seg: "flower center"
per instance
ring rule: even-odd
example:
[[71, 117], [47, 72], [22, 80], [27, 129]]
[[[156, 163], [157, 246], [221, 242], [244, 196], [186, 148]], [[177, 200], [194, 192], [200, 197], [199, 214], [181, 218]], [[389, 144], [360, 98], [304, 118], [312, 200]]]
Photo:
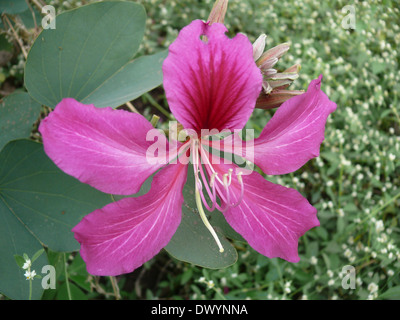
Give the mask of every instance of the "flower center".
[[[191, 146], [190, 145], [195, 179], [195, 191], [196, 203], [201, 219], [214, 238], [221, 252], [225, 251], [215, 231], [209, 222], [203, 209], [203, 205], [211, 212], [215, 210], [215, 208], [222, 212], [224, 212], [230, 208], [239, 205], [242, 200], [244, 192], [244, 186], [240, 171], [234, 175], [232, 167], [226, 172], [220, 175], [218, 173], [213, 166], [207, 151], [202, 145], [200, 139], [192, 139]], [[236, 178], [241, 187], [241, 191], [240, 195], [236, 201], [232, 202], [233, 199], [231, 185], [234, 179]], [[208, 196], [211, 201], [211, 207], [208, 203], [203, 192], [203, 187], [206, 191]], [[205, 170], [209, 179], [206, 178]], [[218, 203], [217, 195], [221, 204]]]

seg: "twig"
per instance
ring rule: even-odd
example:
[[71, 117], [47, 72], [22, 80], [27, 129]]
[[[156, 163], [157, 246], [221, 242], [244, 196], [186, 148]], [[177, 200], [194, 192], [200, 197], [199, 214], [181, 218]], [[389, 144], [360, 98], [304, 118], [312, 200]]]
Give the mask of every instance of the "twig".
[[31, 11], [32, 15], [35, 28], [35, 31], [38, 31], [38, 27], [37, 24], [35, 13], [33, 9], [28, 0], [25, 0], [28, 6], [30, 11]]
[[[39, 8], [40, 12], [41, 12], [44, 5], [43, 6], [40, 2], [39, 4], [39, 1], [35, 0], [31, 0], [33, 4], [34, 4]], [[27, 1], [28, 3], [28, 0]]]
[[160, 111], [160, 112], [170, 120], [171, 120], [171, 116], [168, 111], [165, 110], [152, 96], [148, 93], [144, 93], [143, 96], [146, 99], [150, 102], [150, 104]]
[[11, 22], [10, 21], [7, 16], [8, 15], [3, 14], [4, 19], [8, 24], [15, 38], [19, 45], [26, 61], [27, 57], [27, 53], [24, 47], [23, 43], [20, 38], [16, 31], [14, 29]]
[[141, 296], [141, 291], [140, 282], [143, 276], [146, 271], [147, 270], [143, 267], [138, 276], [138, 277], [135, 282], [135, 292], [138, 298], [142, 297]]
[[66, 256], [66, 254], [65, 252], [63, 256], [64, 258], [65, 281], [67, 290], [67, 292], [68, 300], [72, 300], [71, 292], [69, 284], [69, 278], [67, 269], [68, 267]]
[[117, 281], [115, 277], [111, 276], [109, 277], [113, 288], [114, 294], [116, 300], [120, 300], [121, 298], [119, 289]]
[[131, 102], [126, 102], [127, 107], [129, 108], [131, 112], [138, 113], [140, 112], [135, 108]]

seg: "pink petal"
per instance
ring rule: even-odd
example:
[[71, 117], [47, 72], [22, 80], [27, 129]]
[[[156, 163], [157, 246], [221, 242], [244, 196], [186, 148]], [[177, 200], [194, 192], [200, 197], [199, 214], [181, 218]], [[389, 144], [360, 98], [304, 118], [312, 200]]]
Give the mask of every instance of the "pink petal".
[[320, 89], [322, 75], [319, 78], [311, 82], [306, 93], [293, 97], [282, 104], [265, 127], [258, 138], [248, 141], [242, 141], [237, 133], [230, 135], [221, 141], [216, 141], [202, 140], [202, 143], [218, 150], [224, 150], [240, 156], [254, 163], [260, 167], [264, 173], [274, 175], [285, 174], [295, 171], [301, 167], [309, 160], [319, 155], [320, 146], [324, 139], [324, 134], [326, 121], [329, 114], [336, 110], [336, 104], [328, 99], [328, 98]]
[[[298, 262], [300, 259], [298, 255], [298, 240], [305, 232], [314, 227], [319, 226], [319, 222], [316, 215], [317, 211], [298, 191], [275, 184], [264, 179], [261, 175], [254, 171], [249, 175], [243, 175], [244, 193], [242, 201], [235, 207], [231, 207], [223, 213], [227, 221], [235, 231], [242, 235], [252, 248], [264, 255], [270, 258], [279, 257], [290, 262]], [[232, 184], [229, 186], [231, 203], [235, 203], [239, 199], [241, 192], [241, 186], [236, 178], [232, 178]], [[227, 172], [229, 167], [234, 168], [233, 166], [221, 165], [214, 165], [214, 168], [222, 175]]]
[[86, 263], [88, 272], [94, 275], [117, 275], [131, 272], [156, 255], [169, 242], [176, 230], [181, 220], [181, 209], [183, 202], [182, 190], [186, 179], [187, 167], [179, 164], [167, 166], [155, 175], [151, 189], [147, 194], [136, 198], [125, 198], [117, 202], [108, 205], [87, 215], [73, 230], [76, 240], [81, 243], [81, 255]]
[[309, 160], [315, 157], [319, 156], [320, 146], [324, 139], [324, 134], [326, 121], [329, 114], [336, 110], [336, 104], [330, 100], [320, 89], [322, 77], [321, 75], [319, 78], [311, 82], [306, 93], [292, 98], [288, 100], [280, 106], [272, 118], [267, 124], [258, 138], [254, 142], [254, 163], [260, 167], [265, 174], [285, 174], [295, 171], [301, 167]]
[[[104, 192], [116, 194], [132, 194], [138, 192], [143, 182], [153, 173], [166, 163], [148, 160], [155, 160], [145, 156], [146, 152], [155, 141], [146, 141], [146, 134], [154, 128], [143, 116], [125, 111], [108, 108], [97, 108], [93, 105], [85, 105], [71, 98], [66, 98], [61, 101], [50, 115], [42, 121], [39, 130], [42, 135], [45, 152], [64, 172]], [[167, 146], [166, 138], [160, 133], [159, 139]]]
[[[169, 49], [169, 54], [163, 64], [164, 84], [166, 95], [171, 111], [179, 122], [187, 129], [192, 129], [200, 133], [200, 129], [216, 129], [220, 131], [226, 129], [243, 128], [254, 108], [258, 96], [262, 87], [262, 76], [253, 59], [253, 52], [252, 45], [246, 36], [239, 34], [231, 40], [224, 34], [227, 30], [223, 24], [217, 23], [210, 25], [196, 19], [189, 25], [182, 29], [178, 37]], [[207, 42], [201, 41], [201, 36], [207, 36]]]

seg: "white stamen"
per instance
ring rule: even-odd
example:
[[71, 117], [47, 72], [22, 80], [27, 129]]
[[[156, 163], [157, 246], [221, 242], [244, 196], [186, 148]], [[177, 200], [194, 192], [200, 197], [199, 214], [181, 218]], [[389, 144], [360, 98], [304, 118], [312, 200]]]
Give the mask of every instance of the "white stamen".
[[207, 218], [203, 209], [202, 204], [200, 193], [198, 189], [196, 187], [196, 204], [199, 211], [200, 216], [204, 224], [210, 232], [214, 238], [219, 248], [219, 252], [224, 252], [224, 249], [215, 231], [209, 222]]

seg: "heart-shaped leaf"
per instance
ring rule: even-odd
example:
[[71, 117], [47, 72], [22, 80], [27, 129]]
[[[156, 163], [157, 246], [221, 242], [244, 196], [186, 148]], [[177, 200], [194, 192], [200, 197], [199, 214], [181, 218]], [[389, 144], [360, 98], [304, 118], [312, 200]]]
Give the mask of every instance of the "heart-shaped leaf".
[[0, 105], [0, 151], [4, 146], [5, 144], [11, 140], [29, 137], [34, 121], [38, 118], [41, 106], [30, 97], [28, 93], [21, 92], [17, 93], [14, 93], [6, 97]]
[[139, 4], [122, 1], [105, 1], [95, 3], [62, 13], [56, 17], [56, 28], [43, 30], [36, 40], [31, 49], [27, 59], [25, 71], [25, 85], [30, 95], [39, 102], [53, 108], [62, 98], [70, 97], [87, 104], [94, 104], [101, 107], [109, 106], [116, 107], [135, 98], [161, 84], [162, 80], [161, 68], [164, 54], [140, 58], [133, 60], [143, 38], [146, 16], [144, 8]]
[[[46, 155], [41, 144], [26, 140], [18, 140], [9, 142], [0, 154], [0, 218], [9, 220], [13, 219], [22, 226], [26, 234], [32, 234], [43, 244], [56, 251], [74, 251], [79, 249], [79, 244], [74, 238], [71, 230], [80, 220], [83, 216], [103, 206], [112, 201], [111, 196], [100, 192], [93, 188], [62, 172]], [[4, 242], [4, 246], [12, 246], [13, 238], [21, 236], [22, 232], [17, 232], [10, 228], [10, 232], [15, 235]]]

